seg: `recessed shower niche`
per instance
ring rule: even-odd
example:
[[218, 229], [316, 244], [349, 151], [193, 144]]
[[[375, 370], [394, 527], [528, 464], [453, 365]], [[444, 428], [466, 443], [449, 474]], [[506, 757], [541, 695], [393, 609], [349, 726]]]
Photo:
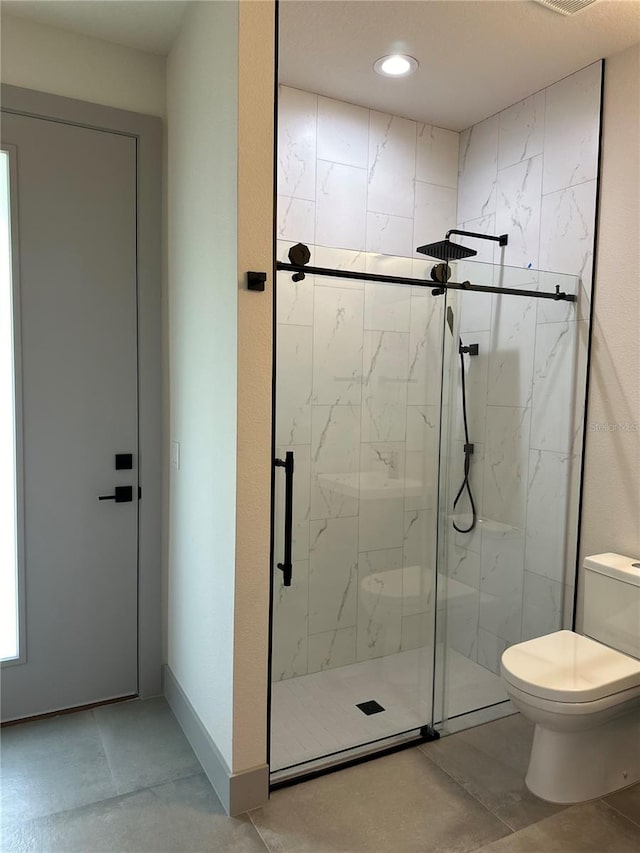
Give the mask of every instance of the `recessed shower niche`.
[[[460, 134], [304, 92], [281, 88], [277, 259], [287, 265], [290, 247], [301, 242], [311, 250], [304, 279], [288, 268], [276, 272], [275, 458], [293, 454], [293, 475], [275, 468], [272, 641], [271, 766], [273, 784], [409, 741], [446, 733], [512, 712], [499, 677], [500, 656], [508, 645], [572, 625], [595, 215], [601, 67], [597, 63]], [[508, 237], [508, 244], [451, 235], [477, 252], [476, 257], [449, 261], [450, 277], [443, 293], [431, 271], [443, 260], [418, 254], [415, 247], [438, 241], [451, 229]], [[290, 547], [291, 585], [279, 567]], [[294, 492], [287, 524], [287, 478]], [[566, 145], [567, 126], [581, 142]]]

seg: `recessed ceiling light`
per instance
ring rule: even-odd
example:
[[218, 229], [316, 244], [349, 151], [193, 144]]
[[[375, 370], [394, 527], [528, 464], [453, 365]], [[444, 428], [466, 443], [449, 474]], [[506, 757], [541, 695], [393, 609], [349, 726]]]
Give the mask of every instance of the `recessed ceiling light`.
[[418, 67], [418, 61], [414, 58], [410, 56], [401, 54], [395, 54], [379, 58], [374, 64], [374, 70], [383, 76], [394, 77], [400, 77], [407, 76], [415, 72]]
[[594, 0], [536, 0], [537, 2], [551, 10], [563, 15], [572, 15], [583, 10], [596, 1]]

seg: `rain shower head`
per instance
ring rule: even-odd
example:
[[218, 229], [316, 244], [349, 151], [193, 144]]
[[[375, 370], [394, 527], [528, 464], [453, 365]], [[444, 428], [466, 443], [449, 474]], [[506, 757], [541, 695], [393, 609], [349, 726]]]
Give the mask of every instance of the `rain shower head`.
[[449, 239], [451, 234], [456, 234], [486, 240], [498, 242], [500, 246], [506, 246], [508, 243], [508, 235], [504, 234], [499, 236], [489, 235], [453, 229], [452, 229], [447, 232], [443, 241], [427, 244], [416, 249], [417, 252], [448, 262], [454, 260], [460, 260], [477, 255], [477, 251], [453, 242]]
[[441, 241], [425, 245], [417, 248], [416, 251], [431, 257], [437, 258], [446, 262], [453, 260], [460, 260], [477, 255], [477, 251], [453, 242], [447, 239]]

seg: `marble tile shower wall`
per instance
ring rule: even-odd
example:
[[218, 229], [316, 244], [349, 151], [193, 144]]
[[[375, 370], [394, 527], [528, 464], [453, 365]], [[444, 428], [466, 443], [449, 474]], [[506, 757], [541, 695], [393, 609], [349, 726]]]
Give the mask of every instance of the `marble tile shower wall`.
[[[459, 304], [460, 332], [465, 343], [478, 342], [481, 356], [468, 360], [471, 440], [475, 442], [472, 481], [485, 522], [471, 535], [450, 534], [448, 552], [449, 573], [465, 583], [468, 592], [463, 608], [448, 621], [448, 640], [456, 649], [497, 673], [502, 651], [512, 643], [556, 630], [571, 620], [576, 552], [578, 499], [596, 201], [601, 68], [598, 62], [461, 133], [457, 227], [484, 233], [509, 233], [509, 245], [503, 250], [487, 243], [477, 260], [520, 267], [516, 282], [513, 273], [502, 272], [504, 286], [533, 286], [552, 290], [554, 277], [528, 277], [527, 267], [573, 274], [580, 277], [578, 306], [522, 298], [463, 296]], [[459, 414], [454, 426], [451, 486], [460, 480], [463, 436]]]
[[[433, 565], [439, 386], [439, 351], [442, 306], [425, 290], [309, 277], [297, 285], [280, 273], [278, 287], [276, 444], [279, 453], [295, 450], [294, 581], [285, 589], [277, 572], [274, 611], [273, 678], [283, 679], [414, 648], [425, 641]], [[324, 266], [424, 276], [428, 264], [414, 259], [414, 247], [455, 226], [459, 134], [282, 86], [279, 111], [278, 218], [279, 258], [284, 259], [291, 242], [303, 241], [312, 247], [312, 263]]]

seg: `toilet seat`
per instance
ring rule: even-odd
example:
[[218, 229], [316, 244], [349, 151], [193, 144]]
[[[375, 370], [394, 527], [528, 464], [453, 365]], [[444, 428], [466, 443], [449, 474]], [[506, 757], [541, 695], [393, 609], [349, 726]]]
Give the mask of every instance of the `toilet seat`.
[[576, 719], [584, 719], [591, 726], [600, 719], [610, 717], [613, 709], [620, 709], [622, 713], [634, 708], [640, 708], [640, 685], [630, 689], [588, 702], [570, 702], [556, 701], [539, 697], [520, 689], [505, 679], [507, 693], [514, 704], [520, 711], [525, 706], [531, 714], [532, 709], [552, 715], [556, 718], [556, 726], [562, 718], [570, 718], [574, 721], [569, 728], [578, 729]]
[[510, 647], [503, 653], [501, 666], [503, 676], [510, 684], [533, 697], [554, 702], [576, 704], [593, 702], [627, 691], [635, 692], [634, 688], [640, 688], [640, 661], [574, 632], [563, 630]]

